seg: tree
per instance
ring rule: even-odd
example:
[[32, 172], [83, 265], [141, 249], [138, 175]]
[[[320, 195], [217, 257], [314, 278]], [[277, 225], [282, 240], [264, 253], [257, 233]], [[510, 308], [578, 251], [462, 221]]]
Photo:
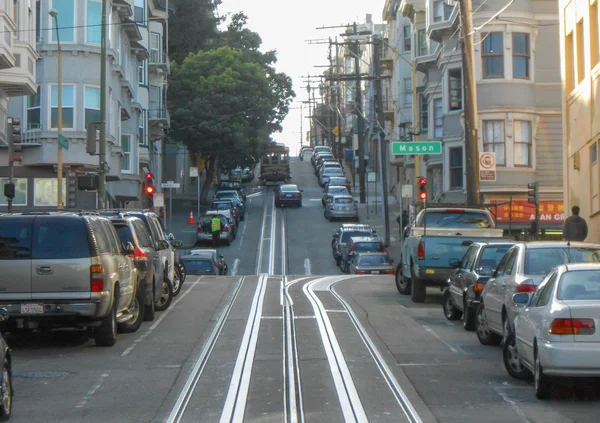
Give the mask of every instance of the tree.
[[173, 64], [169, 90], [172, 135], [186, 144], [190, 151], [200, 154], [205, 160], [207, 168], [207, 177], [202, 188], [201, 201], [205, 202], [217, 165], [233, 166], [234, 161], [249, 155], [256, 158], [272, 133], [281, 129], [280, 125], [287, 112], [293, 94], [290, 78], [273, 70], [268, 64], [258, 61], [256, 54], [248, 54], [248, 50], [223, 47], [191, 54], [180, 64]]

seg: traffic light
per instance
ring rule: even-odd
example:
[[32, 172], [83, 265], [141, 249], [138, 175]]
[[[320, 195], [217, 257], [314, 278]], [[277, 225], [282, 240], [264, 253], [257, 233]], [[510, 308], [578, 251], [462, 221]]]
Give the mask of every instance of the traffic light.
[[145, 192], [151, 199], [153, 195], [155, 193], [155, 189], [153, 185], [149, 184], [148, 183], [145, 187]]
[[9, 151], [16, 152], [22, 152], [22, 144], [21, 131], [20, 118], [7, 118], [7, 140], [9, 148]]
[[4, 184], [4, 196], [10, 200], [14, 199], [15, 195], [15, 184], [13, 183], [8, 183]]
[[87, 128], [86, 145], [86, 152], [91, 155], [96, 155], [96, 143], [98, 139], [97, 129], [97, 125], [94, 123], [90, 123]]
[[537, 206], [539, 199], [539, 189], [537, 183], [528, 183], [528, 202], [532, 204], [536, 204]]
[[423, 201], [427, 201], [427, 193], [426, 182], [427, 184], [426, 178], [422, 177], [419, 177], [419, 199]]
[[536, 221], [534, 220], [532, 220], [530, 225], [529, 232], [530, 235], [536, 235], [538, 231], [538, 225]]
[[153, 175], [151, 172], [147, 172], [145, 176], [144, 191], [144, 192], [151, 200], [153, 197], [154, 192], [155, 194], [155, 188], [153, 184]]

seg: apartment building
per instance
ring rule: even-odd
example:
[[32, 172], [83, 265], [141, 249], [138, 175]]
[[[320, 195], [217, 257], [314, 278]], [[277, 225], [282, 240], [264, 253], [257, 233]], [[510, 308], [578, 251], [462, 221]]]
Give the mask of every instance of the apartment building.
[[[63, 135], [68, 138], [68, 148], [63, 149], [63, 202], [66, 207], [95, 208], [98, 203], [96, 190], [78, 190], [78, 178], [83, 175], [98, 174], [100, 157], [86, 153], [86, 138], [88, 125], [102, 121], [100, 112], [101, 74], [101, 0], [37, 0], [36, 5], [37, 51], [39, 55], [36, 66], [38, 89], [26, 97], [15, 98], [10, 102], [9, 115], [21, 118], [23, 146], [22, 161], [15, 169], [18, 201], [13, 202], [14, 207], [55, 207], [57, 202], [58, 84], [58, 71], [59, 41], [62, 60], [62, 105]], [[168, 115], [164, 106], [164, 94], [168, 63], [162, 38], [167, 20], [166, 10], [155, 0], [108, 0], [106, 38], [107, 43], [106, 118], [106, 170], [108, 205], [114, 207], [137, 207], [149, 205], [149, 200], [142, 192], [142, 180], [146, 172], [151, 171], [155, 174], [155, 183], [160, 181], [160, 163], [158, 159], [164, 136], [164, 128], [168, 126]]]
[[[8, 145], [6, 141], [6, 126], [10, 99], [32, 95], [37, 92], [36, 75], [36, 63], [38, 56], [36, 49], [36, 31], [37, 3], [32, 0], [0, 2], [0, 146], [0, 187], [8, 182]], [[27, 201], [27, 181], [19, 180], [17, 184], [17, 191], [18, 195], [15, 200], [22, 203]], [[0, 191], [0, 210], [7, 206], [7, 200]]]
[[[478, 112], [478, 151], [495, 152], [497, 166], [496, 181], [481, 181], [481, 200], [485, 203], [503, 203], [512, 199], [512, 214], [507, 204], [491, 210], [498, 213], [497, 220], [500, 227], [518, 229], [526, 229], [529, 225], [535, 209], [527, 201], [527, 183], [536, 182], [540, 186], [541, 207], [541, 227], [544, 231], [561, 230], [564, 218], [561, 143], [562, 127], [560, 101], [559, 51], [555, 48], [558, 23], [557, 3], [550, 0], [534, 0], [524, 4], [516, 3], [498, 16], [494, 16], [507, 3], [499, 0], [478, 0], [473, 2], [475, 60]], [[404, 0], [401, 4], [402, 13], [411, 19], [415, 28], [413, 55], [418, 71], [426, 76], [419, 90], [420, 140], [442, 141], [443, 153], [438, 156], [423, 156], [423, 167], [430, 182], [430, 197], [435, 202], [461, 202], [465, 200], [464, 101], [458, 3], [453, 1], [423, 0]]]
[[600, 77], [600, 58], [598, 0], [586, 2], [560, 0], [559, 4], [560, 20], [560, 42], [562, 85], [563, 136], [565, 141], [563, 146], [565, 167], [564, 174], [564, 193], [565, 211], [576, 205], [580, 207], [580, 215], [588, 222], [589, 234], [586, 241], [600, 242], [600, 202], [599, 197], [600, 175], [598, 169], [598, 141], [600, 137], [600, 108], [596, 107], [600, 102], [599, 89]]

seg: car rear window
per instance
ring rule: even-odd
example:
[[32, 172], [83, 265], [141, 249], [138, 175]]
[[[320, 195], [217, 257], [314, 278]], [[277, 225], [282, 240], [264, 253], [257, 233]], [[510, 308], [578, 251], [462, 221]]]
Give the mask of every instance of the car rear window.
[[230, 203], [213, 203], [211, 206], [212, 209], [221, 210], [228, 210], [233, 208], [233, 205]]
[[79, 218], [68, 218], [60, 216], [56, 217], [39, 217], [34, 220], [34, 224], [32, 250], [32, 259], [73, 259], [90, 257], [90, 249], [87, 231], [83, 219]]
[[371, 266], [386, 265], [390, 263], [385, 255], [375, 255], [373, 256], [365, 256], [359, 257], [359, 259], [357, 265], [360, 266]]
[[546, 275], [553, 267], [568, 263], [576, 263], [597, 262], [600, 255], [600, 250], [596, 248], [557, 247], [553, 248], [533, 248], [527, 249], [525, 259], [525, 274], [534, 275]]
[[341, 241], [342, 243], [346, 243], [351, 237], [369, 237], [372, 235], [371, 232], [367, 231], [348, 231], [343, 233]]
[[557, 293], [557, 298], [560, 300], [572, 301], [583, 300], [600, 300], [600, 271], [596, 270], [580, 270], [576, 271], [565, 272], [561, 278]]
[[0, 220], [0, 260], [23, 259], [29, 259], [31, 256], [31, 249], [32, 233], [33, 227], [31, 218], [7, 217]]
[[500, 260], [502, 259], [505, 254], [512, 246], [506, 246], [498, 247], [490, 246], [484, 248], [481, 257], [479, 265], [481, 267], [489, 267], [492, 269], [496, 269]]
[[120, 240], [123, 245], [127, 245], [128, 242], [133, 243], [131, 244], [136, 245], [136, 243], [132, 232], [129, 226], [118, 224], [120, 225], [115, 225], [115, 228]]
[[335, 198], [335, 203], [338, 204], [352, 204], [353, 200], [352, 198]]
[[328, 193], [333, 194], [349, 194], [349, 192], [347, 188], [345, 187], [330, 187], [328, 191]]
[[383, 251], [383, 247], [381, 243], [379, 242], [358, 242], [355, 247], [355, 251], [358, 252], [381, 252]]
[[214, 272], [213, 266], [210, 259], [186, 258], [181, 259], [185, 263], [186, 271], [189, 273], [210, 273]]
[[280, 191], [283, 192], [297, 192], [298, 190], [297, 186], [295, 185], [285, 185], [280, 187]]
[[137, 220], [133, 222], [133, 223], [138, 239], [140, 246], [145, 248], [149, 248], [153, 247], [152, 241], [146, 227], [142, 221]]
[[427, 227], [436, 228], [450, 227], [453, 228], [488, 228], [492, 225], [487, 214], [474, 212], [456, 212], [440, 211], [438, 212], [427, 212], [425, 219]]

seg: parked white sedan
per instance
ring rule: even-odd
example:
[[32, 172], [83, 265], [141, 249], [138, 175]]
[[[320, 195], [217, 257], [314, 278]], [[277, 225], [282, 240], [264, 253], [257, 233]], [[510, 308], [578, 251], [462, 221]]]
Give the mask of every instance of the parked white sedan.
[[513, 296], [513, 302], [523, 308], [515, 319], [515, 332], [509, 336], [516, 336], [516, 343], [506, 342], [504, 346], [504, 361], [510, 374], [510, 367], [516, 359], [534, 375], [535, 395], [540, 399], [549, 398], [553, 377], [600, 377], [600, 333], [597, 329], [600, 325], [600, 264], [569, 264], [556, 267], [543, 279], [535, 293], [518, 293]]

